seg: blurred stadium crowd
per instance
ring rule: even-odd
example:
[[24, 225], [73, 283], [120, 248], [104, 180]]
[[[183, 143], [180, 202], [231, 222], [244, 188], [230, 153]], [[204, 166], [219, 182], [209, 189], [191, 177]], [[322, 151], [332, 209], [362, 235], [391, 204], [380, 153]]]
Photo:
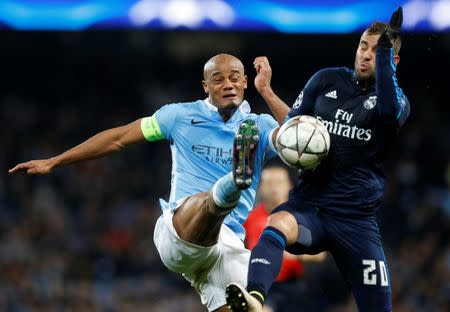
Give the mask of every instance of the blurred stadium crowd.
[[[204, 60], [219, 52], [232, 52], [243, 59], [251, 82], [247, 97], [256, 113], [268, 111], [253, 89], [253, 57], [264, 54], [272, 61], [274, 87], [286, 101], [294, 101], [309, 76], [324, 66], [352, 66], [358, 36], [291, 36], [252, 34], [111, 32], [61, 33], [25, 33], [3, 32], [0, 59], [2, 74], [0, 88], [0, 276], [0, 311], [16, 312], [85, 311], [205, 311], [193, 289], [179, 276], [170, 272], [162, 265], [152, 241], [153, 227], [160, 212], [158, 197], [167, 198], [170, 184], [170, 154], [167, 141], [137, 146], [107, 158], [56, 170], [52, 175], [37, 177], [9, 176], [6, 170], [21, 161], [52, 156], [78, 143], [101, 130], [126, 123], [149, 114], [165, 103], [194, 100], [205, 97], [200, 84]], [[450, 115], [448, 105], [449, 36], [407, 35], [404, 42], [398, 80], [411, 102], [412, 114], [402, 130], [386, 164], [389, 181], [383, 206], [379, 218], [391, 273], [394, 307], [396, 312], [450, 311]], [[355, 311], [354, 307], [332, 260], [328, 258], [325, 262], [305, 265], [305, 274], [301, 284], [305, 305], [312, 311]]]

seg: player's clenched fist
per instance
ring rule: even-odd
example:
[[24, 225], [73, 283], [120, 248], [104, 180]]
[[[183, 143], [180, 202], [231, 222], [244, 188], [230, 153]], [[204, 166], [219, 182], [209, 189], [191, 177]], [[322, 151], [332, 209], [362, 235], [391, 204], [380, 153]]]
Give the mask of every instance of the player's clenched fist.
[[392, 15], [390, 19], [389, 23], [385, 30], [380, 36], [378, 42], [377, 47], [382, 48], [392, 48], [393, 44], [393, 41], [397, 39], [400, 35], [401, 28], [403, 21], [403, 14], [402, 7], [399, 7]]
[[257, 90], [261, 93], [262, 92], [264, 88], [270, 88], [272, 74], [272, 70], [269, 63], [268, 59], [264, 56], [259, 56], [261, 57], [256, 57], [253, 63], [255, 69], [257, 74], [255, 78], [255, 86]]
[[42, 159], [38, 160], [34, 160], [23, 163], [21, 163], [17, 165], [13, 168], [9, 170], [9, 173], [13, 173], [24, 172], [31, 175], [35, 175], [47, 174], [51, 172], [54, 166], [52, 159]]

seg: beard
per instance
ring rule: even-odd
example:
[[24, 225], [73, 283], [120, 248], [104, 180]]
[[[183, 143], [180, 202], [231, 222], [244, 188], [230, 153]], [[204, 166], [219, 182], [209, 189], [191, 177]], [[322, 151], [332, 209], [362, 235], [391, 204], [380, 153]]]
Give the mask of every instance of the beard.
[[374, 83], [375, 83], [375, 71], [373, 68], [369, 68], [364, 71], [364, 72], [359, 69], [359, 63], [357, 62], [355, 62], [355, 71], [357, 80], [359, 84], [361, 84], [366, 87]]
[[373, 80], [375, 79], [375, 75], [374, 71], [370, 71], [366, 70], [365, 72], [359, 71], [357, 71], [357, 76], [358, 80], [362, 81], [367, 80]]
[[240, 105], [233, 103], [235, 102], [231, 102], [229, 103], [224, 105], [223, 109], [234, 109], [238, 107]]
[[219, 114], [223, 117], [226, 122], [234, 113], [237, 109], [238, 109], [239, 105], [234, 103], [235, 102], [231, 102], [227, 104], [226, 104], [222, 107], [218, 109]]
[[225, 115], [230, 116], [237, 110], [238, 106], [233, 103], [219, 109], [218, 110], [220, 113]]

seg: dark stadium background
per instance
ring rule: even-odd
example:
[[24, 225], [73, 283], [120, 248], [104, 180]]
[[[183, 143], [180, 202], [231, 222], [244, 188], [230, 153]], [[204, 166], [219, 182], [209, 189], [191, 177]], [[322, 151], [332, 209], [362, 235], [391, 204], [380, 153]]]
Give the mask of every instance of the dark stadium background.
[[[167, 198], [170, 184], [170, 154], [167, 141], [140, 145], [105, 159], [58, 169], [52, 175], [36, 177], [8, 175], [7, 170], [20, 161], [53, 156], [78, 143], [101, 130], [120, 125], [151, 114], [164, 104], [205, 98], [201, 84], [203, 63], [216, 53], [227, 52], [240, 57], [245, 65], [250, 82], [246, 97], [255, 112], [269, 112], [253, 86], [254, 71], [252, 65], [254, 56], [267, 55], [273, 67], [273, 88], [289, 103], [293, 102], [308, 78], [318, 69], [330, 66], [352, 66], [359, 35], [287, 35], [258, 33], [125, 31], [48, 32], [22, 32], [3, 30], [0, 37], [0, 311], [204, 311], [194, 290], [179, 276], [170, 272], [162, 265], [152, 241], [153, 226], [160, 213], [158, 197]], [[402, 129], [386, 165], [389, 180], [384, 203], [379, 218], [392, 278], [394, 311], [448, 311], [450, 307], [450, 100], [449, 69], [450, 35], [427, 33], [413, 34], [405, 33], [398, 75], [400, 85], [411, 101], [411, 116]], [[306, 265], [304, 297], [305, 305], [294, 311], [354, 311], [350, 297], [332, 259], [328, 257], [324, 263]]]

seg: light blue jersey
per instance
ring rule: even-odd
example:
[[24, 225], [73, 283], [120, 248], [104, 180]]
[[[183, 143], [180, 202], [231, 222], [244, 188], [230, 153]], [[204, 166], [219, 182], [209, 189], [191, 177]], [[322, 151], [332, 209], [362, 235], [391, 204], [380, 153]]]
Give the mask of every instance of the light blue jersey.
[[232, 171], [233, 143], [235, 134], [240, 123], [247, 119], [252, 119], [256, 121], [260, 132], [260, 141], [256, 152], [253, 181], [252, 185], [242, 192], [237, 207], [224, 219], [224, 224], [231, 228], [242, 240], [246, 234], [242, 225], [254, 204], [256, 189], [259, 182], [261, 169], [266, 160], [276, 156], [276, 152], [271, 140], [271, 133], [278, 125], [272, 117], [266, 114], [258, 115], [251, 113], [249, 103], [245, 101], [225, 124], [216, 107], [207, 100], [199, 100], [195, 102], [170, 104], [161, 107], [152, 117], [143, 118], [141, 126], [146, 139], [151, 141], [165, 138], [169, 140], [172, 156], [171, 189], [169, 203], [161, 200], [162, 209], [175, 209], [177, 200], [198, 193], [210, 191], [215, 181]]

